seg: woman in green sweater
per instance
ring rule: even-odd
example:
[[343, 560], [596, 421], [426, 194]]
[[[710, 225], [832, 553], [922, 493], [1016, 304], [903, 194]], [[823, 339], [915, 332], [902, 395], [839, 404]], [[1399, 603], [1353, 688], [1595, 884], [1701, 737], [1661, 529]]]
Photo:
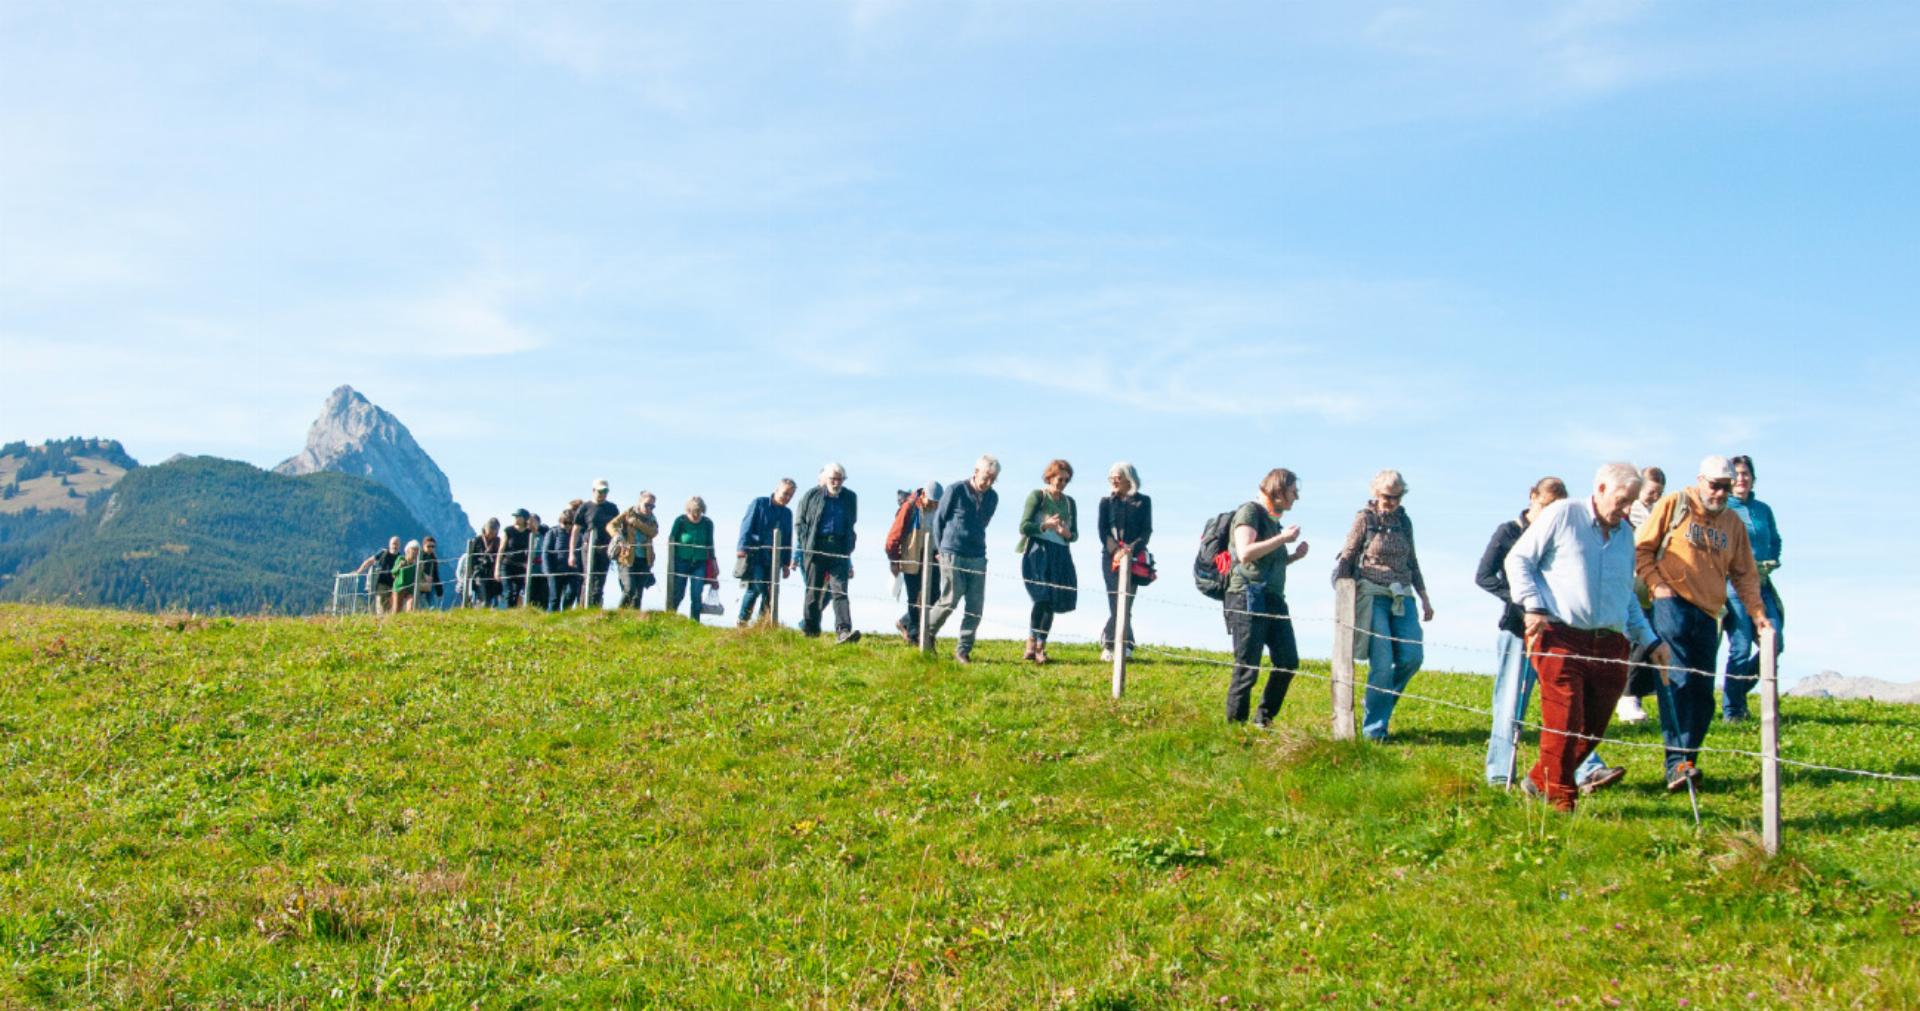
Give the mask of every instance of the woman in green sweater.
[[1022, 512], [1018, 549], [1022, 556], [1022, 575], [1033, 604], [1030, 620], [1031, 637], [1027, 640], [1025, 658], [1043, 664], [1049, 661], [1045, 648], [1055, 615], [1072, 611], [1077, 605], [1077, 578], [1069, 545], [1078, 538], [1076, 503], [1063, 492], [1074, 474], [1069, 462], [1057, 458], [1048, 465], [1043, 475], [1044, 487], [1029, 494]]
[[700, 621], [702, 588], [706, 581], [708, 566], [714, 555], [714, 526], [712, 520], [705, 516], [706, 506], [702, 497], [694, 496], [686, 502], [684, 515], [675, 518], [669, 534], [670, 555], [667, 594], [667, 611], [676, 611], [684, 592], [690, 601], [689, 614], [696, 622]]

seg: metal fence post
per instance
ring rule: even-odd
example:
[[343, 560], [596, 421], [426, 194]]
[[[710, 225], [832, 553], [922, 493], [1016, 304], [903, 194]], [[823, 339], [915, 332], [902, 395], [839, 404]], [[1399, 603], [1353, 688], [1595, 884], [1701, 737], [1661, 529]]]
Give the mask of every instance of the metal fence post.
[[1113, 658], [1112, 677], [1112, 698], [1117, 701], [1121, 699], [1125, 690], [1127, 652], [1126, 645], [1129, 625], [1132, 558], [1130, 554], [1121, 564], [1117, 584], [1117, 607], [1113, 638], [1111, 645]]
[[1759, 636], [1760, 662], [1762, 780], [1763, 804], [1763, 846], [1769, 856], [1779, 853], [1781, 838], [1777, 677], [1777, 661], [1775, 656], [1776, 630], [1769, 628]]
[[1354, 705], [1355, 687], [1355, 636], [1356, 584], [1352, 577], [1337, 579], [1334, 585], [1335, 623], [1331, 662], [1332, 720], [1332, 735], [1335, 740], [1352, 740], [1355, 735]]
[[526, 571], [523, 588], [522, 603], [522, 609], [531, 609], [531, 592], [534, 576], [534, 559], [533, 544], [538, 535], [537, 526], [527, 531], [528, 537], [525, 561]]

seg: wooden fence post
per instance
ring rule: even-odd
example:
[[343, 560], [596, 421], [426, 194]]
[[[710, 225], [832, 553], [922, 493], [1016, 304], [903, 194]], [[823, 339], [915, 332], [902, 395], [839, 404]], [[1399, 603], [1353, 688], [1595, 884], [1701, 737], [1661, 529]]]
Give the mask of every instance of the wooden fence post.
[[[924, 654], [930, 654], [933, 650], [933, 640], [930, 632], [929, 607], [931, 576], [933, 571], [934, 539], [926, 524], [924, 511], [919, 518], [921, 531], [925, 534], [921, 553], [918, 626], [920, 651]], [[953, 573], [945, 573], [947, 579], [953, 579]]]
[[1334, 583], [1335, 619], [1331, 662], [1332, 720], [1332, 735], [1335, 740], [1352, 740], [1355, 736], [1354, 701], [1355, 697], [1355, 634], [1356, 586], [1353, 578], [1340, 578]]
[[1763, 846], [1770, 857], [1779, 853], [1781, 839], [1777, 675], [1775, 651], [1777, 631], [1770, 628], [1759, 636], [1760, 660], [1761, 730], [1763, 811]]
[[1129, 625], [1132, 558], [1130, 554], [1120, 567], [1117, 585], [1117, 607], [1113, 639], [1111, 645], [1113, 657], [1112, 680], [1112, 698], [1117, 701], [1121, 699], [1125, 690], [1127, 651], [1125, 646]]
[[767, 590], [767, 613], [771, 626], [779, 627], [779, 596], [781, 580], [781, 531], [776, 523], [771, 534], [771, 546], [767, 576], [769, 583]]

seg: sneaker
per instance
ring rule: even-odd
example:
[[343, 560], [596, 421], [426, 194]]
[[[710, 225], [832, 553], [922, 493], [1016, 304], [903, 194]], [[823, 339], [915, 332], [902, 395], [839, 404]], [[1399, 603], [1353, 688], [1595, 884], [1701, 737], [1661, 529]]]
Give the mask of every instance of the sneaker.
[[860, 641], [862, 637], [862, 633], [857, 630], [852, 630], [838, 637], [837, 642], [841, 645], [848, 645], [856, 643]]
[[1727, 713], [1723, 714], [1723, 722], [1729, 724], [1740, 724], [1746, 722], [1749, 718], [1748, 712], [1738, 712], [1736, 713]]
[[1025, 642], [1025, 646], [1022, 659], [1028, 661], [1033, 661], [1036, 657], [1036, 643], [1032, 638], [1028, 638]]
[[1129, 660], [1133, 659], [1134, 652], [1134, 648], [1131, 644], [1124, 648], [1124, 656]]
[[1530, 799], [1544, 801], [1545, 796], [1537, 785], [1531, 780], [1530, 776], [1523, 776], [1521, 780], [1521, 792]]
[[970, 665], [972, 662], [970, 654], [970, 650], [963, 648], [957, 648], [954, 654], [954, 660], [961, 665]]
[[907, 644], [910, 645], [917, 645], [915, 637], [910, 631], [905, 624], [904, 619], [896, 620], [896, 629]]
[[1603, 767], [1598, 771], [1579, 784], [1579, 793], [1583, 796], [1587, 796], [1613, 786], [1623, 779], [1626, 774], [1624, 767]]
[[1622, 723], [1633, 724], [1643, 722], [1648, 719], [1648, 715], [1637, 697], [1630, 695], [1623, 695], [1616, 705], [1615, 719]]
[[1697, 784], [1701, 778], [1700, 772], [1691, 761], [1682, 760], [1668, 771], [1666, 787], [1669, 792], [1676, 792], [1687, 787], [1689, 780]]
[[1103, 663], [1111, 663], [1114, 658], [1113, 650], [1109, 648], [1103, 648], [1100, 655], [1100, 661]]
[[1044, 665], [1050, 662], [1044, 642], [1036, 644], [1032, 658], [1036, 664]]

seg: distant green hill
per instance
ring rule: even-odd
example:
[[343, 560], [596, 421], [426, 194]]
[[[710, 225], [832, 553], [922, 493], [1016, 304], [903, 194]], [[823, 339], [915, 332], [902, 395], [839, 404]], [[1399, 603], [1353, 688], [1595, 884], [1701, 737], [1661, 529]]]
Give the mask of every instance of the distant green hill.
[[[234, 461], [199, 456], [129, 471], [109, 494], [98, 496], [84, 515], [52, 529], [29, 530], [16, 550], [21, 567], [0, 589], [0, 600], [38, 600], [146, 609], [181, 608], [224, 613], [301, 613], [322, 610], [331, 595], [330, 573], [351, 568], [390, 536], [416, 537], [420, 525], [390, 491], [372, 481], [334, 472], [290, 478]], [[0, 543], [0, 563], [7, 561], [7, 546]]]

